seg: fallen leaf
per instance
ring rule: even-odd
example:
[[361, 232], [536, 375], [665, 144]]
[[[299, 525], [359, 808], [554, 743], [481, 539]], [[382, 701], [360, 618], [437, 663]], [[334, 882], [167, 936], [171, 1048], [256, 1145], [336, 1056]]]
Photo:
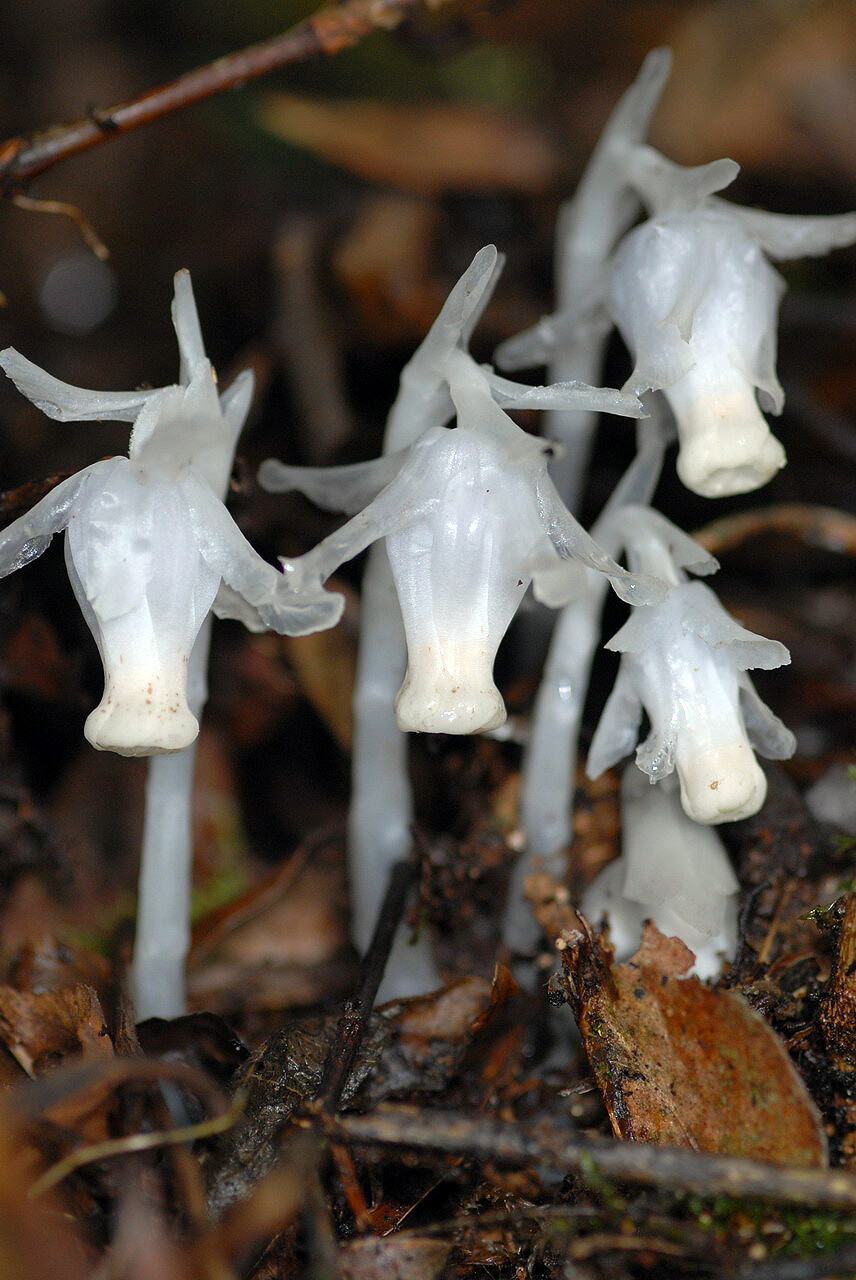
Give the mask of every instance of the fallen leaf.
[[686, 974], [695, 957], [678, 938], [666, 938], [649, 921], [638, 953], [626, 964], [614, 965], [610, 948], [584, 924], [583, 928], [565, 931], [560, 938], [566, 990], [578, 1022], [590, 1063], [618, 1137], [803, 1167], [826, 1165], [826, 1142], [819, 1116], [781, 1041], [763, 1019], [735, 992], [714, 990]]
[[0, 1036], [14, 1056], [29, 1075], [36, 1075], [70, 1056], [97, 1057], [112, 1057], [113, 1049], [97, 994], [91, 986], [82, 983], [54, 991], [22, 992], [10, 986], [0, 986]]
[[[442, 1092], [460, 1068], [473, 1039], [489, 1025], [488, 1012], [497, 1010], [512, 986], [501, 973], [494, 984], [474, 976], [463, 978], [434, 994], [386, 1003], [372, 1013], [339, 1105], [343, 1111], [358, 1101], [361, 1106], [374, 1107], [384, 1100]], [[280, 1136], [293, 1112], [314, 1098], [320, 1086], [326, 1059], [338, 1026], [338, 1016], [300, 1018], [271, 1035], [236, 1075], [233, 1086], [247, 1097], [240, 1123], [227, 1135], [213, 1140], [206, 1151], [204, 1169], [211, 1212], [217, 1215], [246, 1195], [270, 1170], [280, 1148]]]
[[549, 189], [559, 168], [559, 155], [542, 132], [533, 124], [476, 106], [430, 102], [417, 105], [366, 100], [322, 101], [279, 92], [263, 96], [258, 110], [261, 124], [279, 138], [308, 149], [331, 162], [372, 181], [392, 184], [425, 195], [450, 190], [503, 190], [536, 194]]
[[59, 990], [80, 983], [93, 987], [102, 996], [111, 976], [109, 963], [104, 956], [80, 944], [58, 939], [55, 935], [45, 934], [24, 944], [11, 963], [8, 980], [10, 985], [22, 992], [40, 993]]

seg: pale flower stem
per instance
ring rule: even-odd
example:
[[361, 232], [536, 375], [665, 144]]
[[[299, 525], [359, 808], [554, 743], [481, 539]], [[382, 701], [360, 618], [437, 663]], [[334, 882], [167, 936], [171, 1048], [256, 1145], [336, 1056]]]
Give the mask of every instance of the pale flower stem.
[[[359, 952], [364, 952], [373, 934], [380, 899], [392, 864], [408, 855], [412, 845], [412, 801], [408, 766], [409, 738], [398, 727], [392, 703], [406, 668], [406, 645], [401, 615], [384, 541], [371, 547], [363, 581], [361, 634], [354, 698], [354, 732], [351, 803], [349, 812], [348, 851], [353, 940]], [[405, 927], [400, 925], [377, 999], [381, 1000], [421, 994], [440, 984], [426, 935], [410, 946]]]
[[408, 740], [397, 725], [392, 703], [405, 671], [406, 655], [404, 631], [384, 542], [375, 543], [370, 552], [363, 581], [361, 633], [354, 702], [355, 714], [351, 805], [349, 819], [349, 854], [351, 869], [352, 932], [357, 949], [364, 950], [372, 935], [380, 895], [390, 866], [408, 855], [411, 845], [412, 806], [408, 776]]
[[[131, 989], [138, 1022], [150, 1017], [173, 1018], [187, 1013], [185, 966], [190, 943], [190, 914], [193, 846], [193, 785], [197, 742], [181, 751], [154, 755], [149, 758], [142, 843], [135, 942], [131, 970]], [[206, 677], [212, 618], [209, 613], [200, 631], [190, 657], [188, 676], [188, 703], [198, 720], [208, 696]]]
[[504, 940], [515, 953], [532, 952], [542, 932], [524, 895], [524, 881], [535, 868], [535, 860], [554, 877], [563, 880], [566, 868], [566, 849], [572, 838], [572, 819], [578, 739], [593, 657], [600, 638], [600, 616], [609, 581], [602, 576], [588, 572], [589, 586], [584, 596], [565, 608], [559, 616], [533, 711], [531, 737], [524, 764], [521, 801], [521, 823], [527, 835], [527, 847], [515, 865], [510, 882], [503, 931]]
[[[524, 880], [535, 868], [536, 860], [558, 879], [563, 879], [566, 868], [565, 850], [571, 842], [578, 741], [592, 663], [600, 638], [600, 618], [609, 581], [601, 574], [586, 573], [587, 591], [560, 611], [533, 710], [529, 744], [524, 757], [522, 774], [521, 821], [526, 837], [526, 849], [516, 862], [509, 889], [502, 937], [514, 952], [531, 952], [541, 935], [523, 892]], [[665, 435], [655, 411], [653, 420], [641, 428], [636, 455], [592, 529], [592, 535], [607, 555], [618, 556], [623, 539], [613, 515], [627, 503], [647, 504], [652, 498], [662, 468]]]
[[135, 943], [131, 974], [132, 993], [138, 1021], [151, 1017], [172, 1018], [187, 1013], [185, 967], [190, 938], [190, 906], [192, 850], [192, 787], [196, 750], [196, 743], [182, 751], [152, 756], [148, 766]]

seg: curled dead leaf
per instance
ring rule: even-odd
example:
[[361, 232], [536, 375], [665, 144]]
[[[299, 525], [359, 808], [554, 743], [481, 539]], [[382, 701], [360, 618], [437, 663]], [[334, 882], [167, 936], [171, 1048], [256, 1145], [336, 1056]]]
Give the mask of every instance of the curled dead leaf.
[[685, 976], [695, 957], [678, 938], [666, 938], [649, 921], [638, 953], [626, 964], [613, 964], [611, 951], [587, 926], [568, 936], [562, 954], [566, 994], [574, 1010], [593, 1072], [618, 1137], [804, 1167], [826, 1165], [826, 1140], [818, 1112], [778, 1036], [737, 992], [713, 990], [696, 978]]

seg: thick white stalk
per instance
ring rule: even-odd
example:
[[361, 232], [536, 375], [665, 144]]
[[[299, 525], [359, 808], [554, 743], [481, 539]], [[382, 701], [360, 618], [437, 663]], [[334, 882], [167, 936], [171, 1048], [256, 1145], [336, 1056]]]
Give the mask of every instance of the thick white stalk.
[[[193, 820], [192, 805], [196, 743], [181, 751], [151, 756], [148, 764], [135, 940], [131, 974], [131, 990], [138, 1021], [152, 1017], [171, 1018], [187, 1013], [185, 966], [190, 943], [190, 910], [193, 844]], [[199, 720], [207, 698], [207, 669], [212, 617], [209, 613], [200, 631], [190, 657], [188, 676], [188, 705]]]
[[[622, 235], [632, 224], [641, 209], [641, 201], [628, 183], [627, 164], [629, 155], [644, 138], [670, 70], [670, 52], [662, 48], [649, 54], [634, 84], [625, 92], [611, 115], [573, 197], [562, 207], [557, 227], [556, 314], [574, 322], [571, 337], [559, 341], [549, 369], [551, 382], [574, 378], [599, 386], [605, 348], [612, 325], [600, 305], [606, 264]], [[563, 452], [551, 465], [551, 476], [568, 508], [577, 515], [598, 415], [592, 413], [558, 411], [550, 412], [543, 434], [562, 443]]]
[[[587, 591], [562, 610], [556, 625], [533, 711], [530, 736], [523, 763], [521, 818], [527, 844], [512, 873], [502, 935], [514, 952], [531, 953], [541, 933], [523, 896], [523, 883], [537, 863], [561, 880], [565, 869], [564, 851], [571, 842], [578, 740], [593, 658], [600, 639], [600, 617], [608, 584], [605, 576], [587, 571]], [[647, 504], [651, 500], [660, 475], [666, 435], [658, 420], [651, 418], [639, 426], [638, 451], [592, 529], [592, 535], [606, 553], [616, 558], [622, 550], [622, 536], [612, 516], [627, 503]]]
[[[407, 658], [404, 630], [385, 544], [382, 540], [371, 547], [363, 581], [361, 634], [355, 687], [352, 792], [348, 832], [352, 938], [361, 953], [369, 944], [392, 863], [408, 856], [412, 845], [412, 800], [409, 778], [407, 737], [398, 727], [392, 703], [405, 673]], [[440, 984], [426, 935], [411, 945], [406, 928], [399, 928], [378, 998], [382, 1000], [420, 994]]]

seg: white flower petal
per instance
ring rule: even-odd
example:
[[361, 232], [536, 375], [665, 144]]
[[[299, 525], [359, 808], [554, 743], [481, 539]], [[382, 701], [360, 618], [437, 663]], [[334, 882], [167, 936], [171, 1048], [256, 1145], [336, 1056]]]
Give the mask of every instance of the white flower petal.
[[373, 501], [382, 490], [395, 479], [407, 459], [408, 451], [404, 449], [367, 462], [334, 467], [315, 468], [286, 465], [274, 459], [268, 459], [261, 464], [257, 478], [262, 488], [273, 493], [299, 491], [324, 510], [340, 511], [349, 514], [356, 513]]
[[7, 526], [0, 534], [0, 577], [5, 577], [40, 556], [48, 547], [54, 535], [67, 526], [74, 504], [80, 493], [93, 477], [102, 475], [113, 466], [113, 459], [93, 464], [58, 484], [28, 512]]

